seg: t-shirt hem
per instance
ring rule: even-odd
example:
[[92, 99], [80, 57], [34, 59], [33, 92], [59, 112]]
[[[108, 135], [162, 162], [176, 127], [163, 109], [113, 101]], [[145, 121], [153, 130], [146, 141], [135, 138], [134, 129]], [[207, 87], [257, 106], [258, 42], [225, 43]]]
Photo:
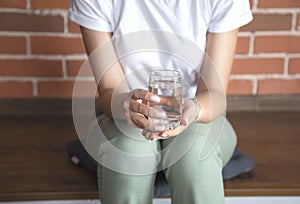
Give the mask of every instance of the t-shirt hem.
[[237, 18], [239, 19], [233, 20], [231, 19], [230, 21], [226, 20], [228, 21], [219, 22], [218, 24], [212, 25], [210, 28], [209, 26], [208, 32], [214, 33], [218, 33], [227, 32], [238, 28], [242, 26], [247, 24], [252, 21], [253, 17], [251, 11], [250, 11]]
[[112, 29], [104, 24], [106, 24], [107, 23], [102, 23], [98, 20], [94, 20], [90, 18], [85, 17], [77, 14], [71, 11], [69, 11], [68, 16], [70, 20], [86, 28], [97, 31], [104, 32], [112, 32]]

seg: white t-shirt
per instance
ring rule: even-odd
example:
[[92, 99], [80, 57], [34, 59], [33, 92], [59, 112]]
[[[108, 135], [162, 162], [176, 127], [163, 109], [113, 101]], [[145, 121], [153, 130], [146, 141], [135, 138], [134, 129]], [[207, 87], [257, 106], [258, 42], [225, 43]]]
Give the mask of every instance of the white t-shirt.
[[163, 68], [180, 70], [183, 74], [184, 81], [191, 87], [186, 87], [190, 91], [184, 91], [186, 97], [193, 97], [196, 86], [195, 80], [196, 78], [195, 74], [200, 71], [200, 65], [202, 61], [205, 48], [207, 32], [219, 33], [229, 31], [242, 26], [248, 23], [252, 20], [252, 16], [249, 4], [249, 0], [71, 0], [71, 5], [69, 11], [69, 18], [80, 25], [89, 29], [105, 32], [112, 32], [114, 43], [128, 82], [131, 89], [147, 87], [148, 79], [148, 73], [154, 69]]

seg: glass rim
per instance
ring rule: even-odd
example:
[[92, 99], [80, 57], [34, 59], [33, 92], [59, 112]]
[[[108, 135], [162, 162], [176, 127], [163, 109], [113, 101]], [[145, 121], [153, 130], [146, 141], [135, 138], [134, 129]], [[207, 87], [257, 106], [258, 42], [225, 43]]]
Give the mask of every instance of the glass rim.
[[162, 77], [167, 78], [181, 78], [182, 76], [182, 72], [181, 72], [177, 70], [155, 70], [150, 72], [150, 77], [158, 78]]

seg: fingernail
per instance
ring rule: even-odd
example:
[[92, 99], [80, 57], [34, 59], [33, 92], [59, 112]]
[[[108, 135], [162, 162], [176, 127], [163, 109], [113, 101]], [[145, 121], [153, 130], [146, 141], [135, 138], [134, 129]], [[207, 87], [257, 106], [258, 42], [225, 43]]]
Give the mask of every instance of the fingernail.
[[164, 132], [161, 136], [165, 138], [169, 136], [166, 134]]
[[159, 139], [155, 138], [150, 139], [153, 141], [157, 141]]
[[150, 99], [150, 101], [155, 102], [160, 102], [161, 98], [160, 100], [160, 97], [156, 96], [151, 96]]

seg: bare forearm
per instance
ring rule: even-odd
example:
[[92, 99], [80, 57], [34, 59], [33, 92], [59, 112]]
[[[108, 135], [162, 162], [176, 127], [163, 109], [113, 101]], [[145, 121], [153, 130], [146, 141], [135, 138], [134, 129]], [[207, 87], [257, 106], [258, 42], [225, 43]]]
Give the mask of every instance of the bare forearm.
[[107, 93], [101, 95], [99, 98], [99, 104], [103, 113], [108, 117], [111, 119], [113, 118], [111, 108], [112, 106], [111, 105], [112, 93], [114, 92], [110, 91], [105, 92]]
[[130, 93], [129, 91], [125, 92], [124, 91], [120, 92], [115, 91], [117, 90], [110, 89], [112, 90], [107, 90], [104, 94], [103, 92], [99, 98], [100, 99], [99, 104], [103, 113], [109, 118], [114, 120], [117, 119], [122, 119], [120, 120], [126, 119], [126, 107], [126, 101], [127, 103], [130, 97]]
[[201, 71], [201, 76], [204, 80], [199, 83], [198, 87], [197, 96], [197, 100], [202, 112], [200, 117], [199, 122], [209, 122], [223, 114], [226, 110], [227, 103], [226, 98], [228, 83], [232, 65], [234, 57], [237, 40], [238, 29], [237, 29], [224, 33], [208, 33], [207, 37], [207, 41], [206, 50], [207, 56], [205, 56], [204, 62]]
[[206, 91], [199, 93], [196, 98], [201, 111], [200, 116], [198, 122], [206, 123], [210, 122], [215, 119], [222, 115], [226, 110], [227, 103], [226, 100], [226, 95], [219, 93], [221, 92], [216, 91], [212, 91], [208, 92], [209, 91]]

